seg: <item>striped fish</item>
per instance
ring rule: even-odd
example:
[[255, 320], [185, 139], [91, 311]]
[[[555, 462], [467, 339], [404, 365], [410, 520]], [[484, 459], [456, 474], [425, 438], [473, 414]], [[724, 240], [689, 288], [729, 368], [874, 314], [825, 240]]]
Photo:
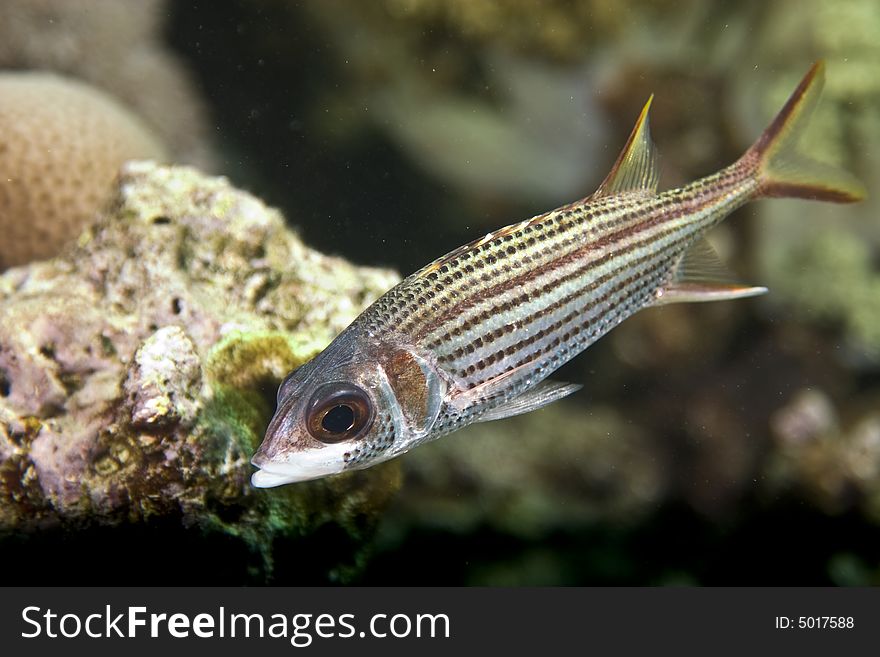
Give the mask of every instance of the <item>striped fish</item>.
[[252, 477], [253, 486], [268, 487], [369, 467], [474, 422], [501, 419], [534, 410], [574, 392], [581, 386], [545, 380], [548, 375], [639, 309], [666, 303], [734, 299], [765, 293], [767, 289], [740, 284], [729, 276], [701, 235], [738, 207], [751, 200], [769, 197], [796, 197], [835, 202], [854, 202], [864, 197], [864, 187], [851, 175], [796, 153], [795, 145], [820, 95], [824, 74], [822, 62], [812, 66], [774, 121], [738, 161], [719, 172], [678, 189], [658, 193], [656, 157], [649, 133], [647, 102], [620, 156], [598, 190], [587, 198], [499, 230], [455, 250], [414, 273], [374, 303], [313, 360], [289, 374], [278, 389], [277, 410], [252, 461], [259, 469]]

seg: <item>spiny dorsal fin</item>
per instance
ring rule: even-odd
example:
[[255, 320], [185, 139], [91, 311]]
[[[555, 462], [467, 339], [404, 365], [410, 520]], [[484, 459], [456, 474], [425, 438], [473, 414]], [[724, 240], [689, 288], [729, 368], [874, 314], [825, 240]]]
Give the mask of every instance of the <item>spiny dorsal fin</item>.
[[655, 306], [683, 302], [699, 302], [735, 299], [759, 295], [768, 292], [766, 287], [749, 286], [737, 281], [721, 261], [712, 247], [704, 238], [699, 238], [684, 254], [675, 270], [671, 281], [656, 292]]
[[592, 197], [596, 198], [630, 192], [639, 192], [649, 195], [656, 194], [659, 177], [656, 150], [651, 139], [648, 116], [653, 94], [646, 103], [631, 133], [627, 142], [609, 173]]

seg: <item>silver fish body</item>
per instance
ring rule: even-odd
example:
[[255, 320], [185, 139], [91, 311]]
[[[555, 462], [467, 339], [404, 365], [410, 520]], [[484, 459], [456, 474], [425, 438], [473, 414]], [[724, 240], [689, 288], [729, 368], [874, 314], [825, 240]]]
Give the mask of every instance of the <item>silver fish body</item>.
[[260, 469], [253, 475], [254, 486], [267, 487], [363, 468], [393, 458], [420, 444], [477, 421], [494, 420], [533, 410], [573, 392], [580, 386], [545, 381], [548, 375], [639, 309], [664, 303], [739, 298], [766, 292], [764, 288], [741, 285], [730, 279], [700, 236], [742, 204], [759, 197], [796, 196], [841, 202], [856, 201], [864, 195], [860, 183], [846, 173], [807, 160], [793, 152], [794, 144], [820, 93], [823, 69], [820, 62], [812, 68], [772, 124], [740, 160], [717, 173], [678, 189], [656, 194], [657, 169], [647, 123], [649, 100], [616, 164], [597, 192], [585, 199], [501, 229], [445, 255], [405, 279], [368, 308], [317, 357], [288, 376], [278, 390], [278, 407], [253, 462]]

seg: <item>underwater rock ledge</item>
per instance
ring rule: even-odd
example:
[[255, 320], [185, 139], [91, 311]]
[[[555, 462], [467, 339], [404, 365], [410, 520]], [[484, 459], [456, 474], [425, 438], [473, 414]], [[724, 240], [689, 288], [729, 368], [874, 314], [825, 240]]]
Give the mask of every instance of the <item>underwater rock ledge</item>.
[[397, 465], [272, 491], [251, 488], [249, 460], [271, 415], [276, 386], [286, 372], [310, 358], [377, 297], [399, 280], [392, 271], [358, 267], [307, 248], [285, 225], [281, 214], [220, 178], [207, 177], [190, 168], [131, 162], [122, 170], [116, 200], [101, 218], [58, 258], [13, 269], [0, 276], [0, 533], [8, 537], [51, 527], [82, 532], [90, 528], [167, 522], [241, 541], [264, 575], [271, 573], [273, 544], [282, 538], [301, 540], [319, 531], [334, 538], [333, 557], [310, 565], [336, 580], [356, 570], [378, 513], [400, 484]]

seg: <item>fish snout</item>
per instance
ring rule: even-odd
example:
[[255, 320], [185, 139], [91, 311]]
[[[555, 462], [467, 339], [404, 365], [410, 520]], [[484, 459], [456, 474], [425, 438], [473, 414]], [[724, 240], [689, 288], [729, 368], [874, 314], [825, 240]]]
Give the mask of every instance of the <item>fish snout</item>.
[[261, 445], [259, 449], [256, 451], [251, 459], [251, 464], [258, 468], [262, 468], [271, 461], [266, 453], [264, 445]]
[[306, 447], [300, 444], [287, 444], [280, 445], [267, 434], [267, 438], [253, 456], [250, 462], [259, 470], [251, 476], [252, 485], [259, 488], [268, 488], [290, 483], [306, 481], [340, 473], [344, 470], [345, 452], [351, 448], [344, 444], [326, 445], [315, 447]]

